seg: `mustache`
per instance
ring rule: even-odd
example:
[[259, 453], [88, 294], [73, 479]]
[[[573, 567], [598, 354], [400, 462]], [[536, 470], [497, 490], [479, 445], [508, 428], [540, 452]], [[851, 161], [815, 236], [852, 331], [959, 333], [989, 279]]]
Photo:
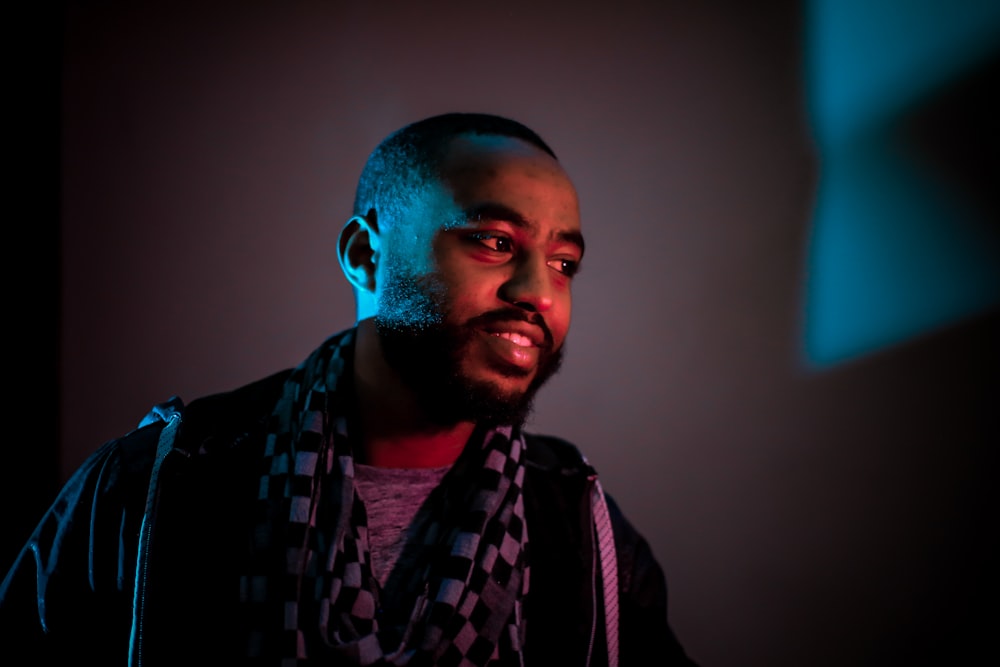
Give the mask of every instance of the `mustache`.
[[481, 314], [466, 321], [465, 326], [469, 328], [478, 328], [489, 325], [501, 324], [507, 322], [525, 322], [538, 327], [544, 333], [544, 347], [549, 349], [553, 348], [553, 337], [545, 322], [544, 317], [537, 313], [530, 313], [518, 308], [501, 308]]

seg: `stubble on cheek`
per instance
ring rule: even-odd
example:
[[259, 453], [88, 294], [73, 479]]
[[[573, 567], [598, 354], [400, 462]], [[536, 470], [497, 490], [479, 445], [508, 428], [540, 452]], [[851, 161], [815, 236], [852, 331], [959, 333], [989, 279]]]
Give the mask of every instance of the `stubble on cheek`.
[[386, 270], [383, 287], [378, 297], [378, 308], [379, 318], [384, 326], [400, 329], [415, 330], [425, 330], [440, 326], [444, 320], [444, 311], [445, 291], [439, 283], [428, 276], [420, 277], [401, 274], [397, 264]]

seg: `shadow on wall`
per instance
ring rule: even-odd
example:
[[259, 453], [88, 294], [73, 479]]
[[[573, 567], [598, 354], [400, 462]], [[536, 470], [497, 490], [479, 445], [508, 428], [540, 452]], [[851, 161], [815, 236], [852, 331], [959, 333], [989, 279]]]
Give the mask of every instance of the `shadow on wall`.
[[847, 361], [996, 309], [1000, 303], [1000, 96], [1000, 3], [977, 0], [866, 3], [859, 0], [812, 0], [807, 6], [807, 83], [814, 135], [820, 158], [820, 178], [810, 242], [804, 325], [806, 364], [820, 368]]

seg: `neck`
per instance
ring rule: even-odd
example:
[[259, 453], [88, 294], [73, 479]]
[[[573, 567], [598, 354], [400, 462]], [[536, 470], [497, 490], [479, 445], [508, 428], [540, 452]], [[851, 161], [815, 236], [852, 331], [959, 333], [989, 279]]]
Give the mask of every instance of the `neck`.
[[373, 466], [403, 468], [421, 468], [442, 467], [450, 465], [458, 458], [476, 425], [470, 421], [443, 425], [431, 422], [423, 412], [412, 389], [406, 386], [385, 360], [373, 318], [358, 321], [354, 365], [354, 377], [359, 406], [362, 443], [366, 463]]

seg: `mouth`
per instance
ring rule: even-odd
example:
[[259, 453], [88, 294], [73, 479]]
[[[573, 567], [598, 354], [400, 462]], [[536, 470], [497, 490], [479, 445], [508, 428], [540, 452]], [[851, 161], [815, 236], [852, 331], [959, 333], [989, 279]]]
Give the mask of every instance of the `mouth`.
[[509, 341], [515, 345], [521, 347], [533, 347], [537, 345], [528, 337], [517, 333], [509, 332], [494, 332], [489, 334]]
[[542, 329], [535, 325], [526, 322], [512, 321], [493, 323], [483, 328], [486, 334], [506, 340], [518, 347], [530, 348], [534, 347], [539, 348], [548, 346], [547, 338]]
[[536, 368], [546, 343], [544, 335], [537, 328], [525, 323], [513, 323], [509, 324], [493, 325], [482, 330], [482, 338], [490, 352], [490, 356], [494, 359], [493, 366], [504, 374], [519, 376], [532, 372]]

